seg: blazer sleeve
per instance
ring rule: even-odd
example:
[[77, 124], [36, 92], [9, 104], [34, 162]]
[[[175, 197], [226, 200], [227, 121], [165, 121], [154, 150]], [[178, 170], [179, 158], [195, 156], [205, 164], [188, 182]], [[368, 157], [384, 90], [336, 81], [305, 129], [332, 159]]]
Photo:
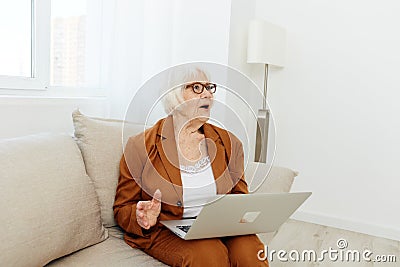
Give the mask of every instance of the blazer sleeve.
[[125, 151], [120, 161], [120, 174], [117, 186], [115, 199], [113, 208], [114, 212], [114, 218], [120, 227], [125, 230], [125, 232], [145, 237], [149, 236], [153, 229], [145, 230], [138, 223], [136, 217], [136, 206], [138, 201], [142, 200], [142, 190], [140, 184], [142, 179], [141, 175], [145, 162], [144, 158], [141, 154], [145, 148], [141, 149], [136, 145], [141, 142], [136, 139], [142, 139], [138, 136], [129, 139], [125, 149]]
[[244, 172], [244, 155], [243, 146], [241, 142], [237, 137], [232, 135], [231, 139], [232, 141], [232, 152], [231, 157], [229, 163], [229, 171], [234, 184], [231, 193], [238, 194], [248, 194], [248, 187], [245, 179]]

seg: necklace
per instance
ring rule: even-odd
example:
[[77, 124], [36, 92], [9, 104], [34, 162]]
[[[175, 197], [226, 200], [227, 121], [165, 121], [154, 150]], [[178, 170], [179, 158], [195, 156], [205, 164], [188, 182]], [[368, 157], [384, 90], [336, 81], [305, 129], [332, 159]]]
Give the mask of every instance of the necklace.
[[205, 169], [207, 168], [210, 163], [210, 159], [209, 156], [206, 156], [199, 160], [193, 165], [180, 165], [180, 170], [187, 173], [195, 173], [200, 172]]

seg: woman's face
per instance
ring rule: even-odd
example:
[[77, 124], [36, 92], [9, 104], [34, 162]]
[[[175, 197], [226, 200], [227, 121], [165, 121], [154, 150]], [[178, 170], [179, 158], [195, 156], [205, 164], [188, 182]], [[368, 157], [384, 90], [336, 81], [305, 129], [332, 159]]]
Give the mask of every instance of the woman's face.
[[[210, 115], [210, 111], [213, 103], [213, 94], [207, 90], [206, 90], [205, 86], [209, 85], [207, 78], [203, 73], [199, 73], [199, 74], [194, 81], [187, 83], [186, 87], [183, 92], [183, 98], [185, 102], [181, 104], [181, 112], [189, 119], [198, 119], [202, 121], [207, 121]], [[204, 87], [202, 92], [200, 94], [195, 92], [202, 87]]]

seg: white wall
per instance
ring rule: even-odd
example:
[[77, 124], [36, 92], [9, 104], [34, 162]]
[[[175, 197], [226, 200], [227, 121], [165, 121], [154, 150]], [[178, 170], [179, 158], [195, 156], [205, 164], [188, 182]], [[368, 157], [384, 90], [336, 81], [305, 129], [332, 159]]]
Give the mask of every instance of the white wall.
[[24, 97], [0, 96], [0, 120], [1, 124], [0, 139], [5, 138], [10, 138], [39, 133], [44, 132], [73, 134], [72, 111], [78, 108], [85, 115], [100, 117], [104, 117], [108, 112], [105, 98], [70, 98], [48, 97]]
[[173, 47], [172, 56], [172, 63], [175, 64], [190, 61], [209, 61], [226, 64], [228, 59], [229, 31], [231, 0], [218, 0], [220, 1], [210, 0], [201, 1], [195, 0], [175, 0], [173, 29], [172, 36]]
[[400, 36], [398, 32], [400, 3], [396, 1], [322, 1], [318, 0], [288, 1], [257, 0], [256, 16], [285, 27], [288, 33], [288, 57], [285, 69], [271, 73], [269, 99], [276, 119], [277, 131], [277, 147], [276, 164], [291, 167], [301, 172], [294, 185], [295, 190], [313, 190], [313, 196], [306, 202], [297, 216], [303, 219], [400, 240], [400, 214], [398, 210], [400, 182], [399, 176], [400, 126], [398, 115], [400, 111], [399, 98]]
[[[243, 73], [245, 75], [251, 77], [253, 69], [251, 65], [246, 63], [247, 53], [247, 34], [249, 21], [254, 18], [256, 1], [254, 0], [232, 0], [231, 7], [231, 15], [229, 31], [229, 52], [228, 65]], [[242, 104], [242, 100], [229, 93], [226, 99], [226, 103], [234, 108], [240, 114], [248, 114], [249, 112], [247, 107]], [[236, 127], [241, 127], [245, 126], [248, 129], [256, 129], [256, 122], [253, 120], [243, 120], [243, 125], [237, 122], [235, 118], [226, 121], [231, 122], [231, 123], [227, 125], [227, 128], [234, 132]], [[254, 145], [248, 145], [248, 152], [245, 148], [245, 159], [253, 161], [255, 148]], [[255, 144], [255, 135], [248, 131], [247, 130], [248, 136], [238, 136], [244, 143], [247, 138], [249, 144]], [[248, 92], [249, 88], [243, 87], [238, 85], [232, 84], [232, 89], [236, 91], [243, 96]], [[261, 108], [261, 101], [254, 100], [259, 103], [250, 103]]]

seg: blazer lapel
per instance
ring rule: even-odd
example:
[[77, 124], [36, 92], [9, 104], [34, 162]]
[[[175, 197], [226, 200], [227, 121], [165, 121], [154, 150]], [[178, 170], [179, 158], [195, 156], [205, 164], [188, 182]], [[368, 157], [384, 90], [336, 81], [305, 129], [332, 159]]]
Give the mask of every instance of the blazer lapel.
[[159, 141], [156, 143], [157, 149], [164, 167], [169, 177], [168, 178], [172, 183], [181, 187], [182, 183], [180, 173], [176, 142], [175, 141], [174, 129], [173, 125], [172, 116], [168, 116], [164, 122], [161, 126], [158, 131], [158, 135], [160, 135]]
[[221, 138], [217, 132], [213, 128], [210, 124], [207, 123], [203, 125], [204, 134], [206, 139], [208, 151], [211, 162], [212, 169], [217, 188], [217, 194], [225, 194], [230, 192], [234, 186], [230, 175], [227, 163], [228, 159], [227, 158], [226, 148], [230, 150], [230, 144], [230, 140], [227, 140], [229, 144], [224, 144]]

